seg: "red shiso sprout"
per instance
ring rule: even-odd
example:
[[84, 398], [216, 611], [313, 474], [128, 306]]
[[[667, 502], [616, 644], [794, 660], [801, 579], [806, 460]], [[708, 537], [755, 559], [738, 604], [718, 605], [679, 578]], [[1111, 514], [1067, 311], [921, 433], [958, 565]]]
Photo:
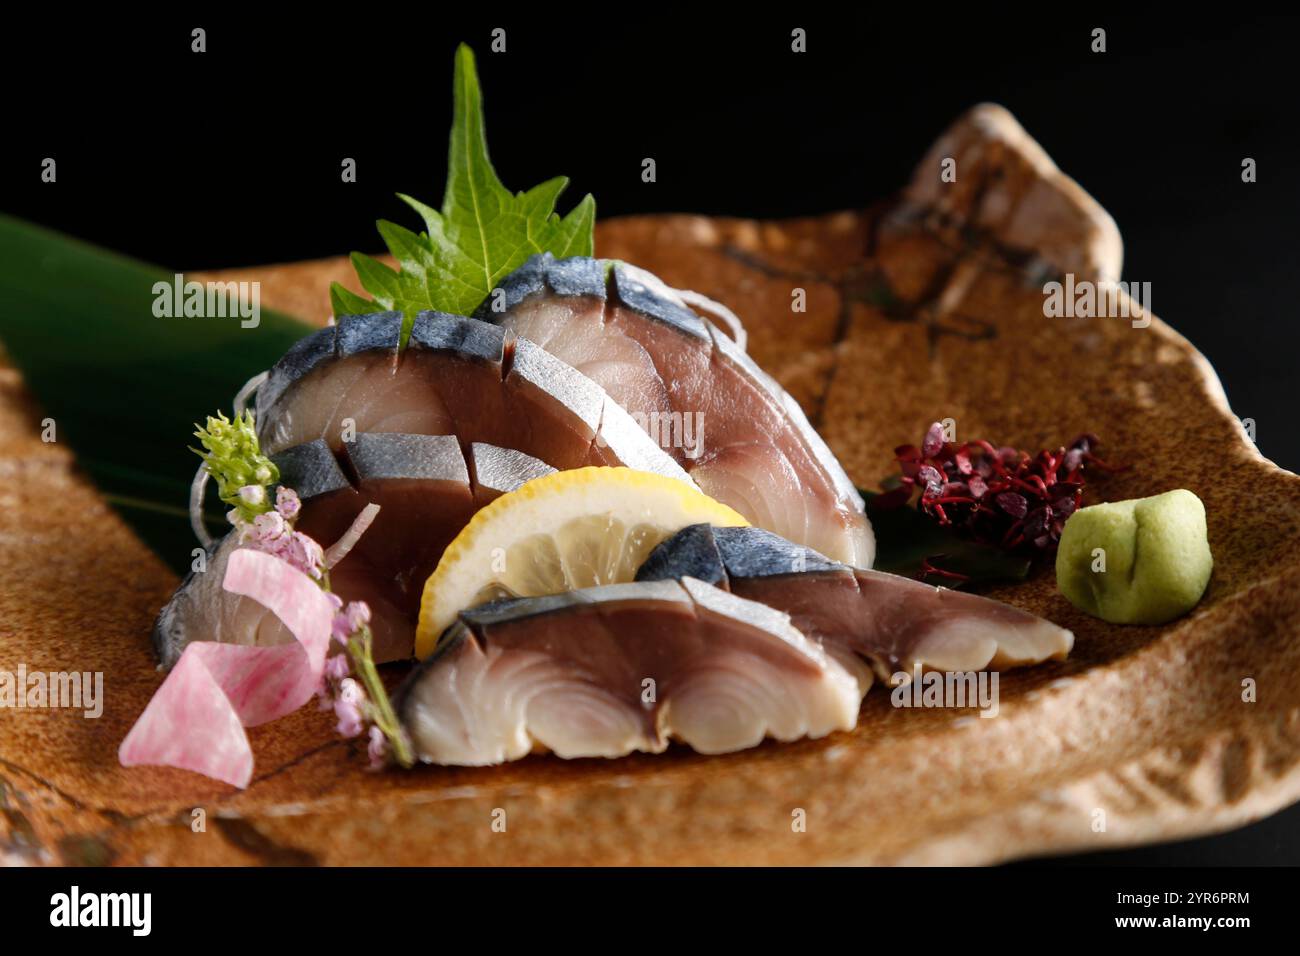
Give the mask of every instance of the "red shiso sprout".
[[[1066, 520], [1082, 505], [1085, 472], [1090, 466], [1106, 471], [1122, 470], [1096, 456], [1097, 436], [1085, 433], [1057, 451], [1043, 450], [1034, 455], [1008, 446], [997, 447], [982, 439], [959, 444], [945, 441], [943, 425], [937, 422], [929, 427], [920, 446], [902, 445], [894, 450], [899, 467], [898, 486], [877, 496], [876, 508], [896, 508], [907, 504], [919, 491], [918, 510], [935, 518], [939, 524], [960, 530], [977, 540], [1011, 550], [1024, 548], [1039, 553], [1054, 552]], [[965, 577], [933, 566], [926, 561], [925, 573], [960, 579]]]

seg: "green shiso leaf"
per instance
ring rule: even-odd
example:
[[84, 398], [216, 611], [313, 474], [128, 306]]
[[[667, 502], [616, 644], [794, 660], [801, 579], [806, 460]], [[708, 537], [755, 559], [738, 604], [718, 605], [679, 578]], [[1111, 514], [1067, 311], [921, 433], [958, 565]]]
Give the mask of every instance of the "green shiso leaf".
[[[185, 507], [197, 462], [182, 440], [215, 408], [229, 408], [236, 389], [251, 376], [270, 367], [296, 341], [314, 329], [294, 319], [262, 308], [258, 326], [242, 329], [239, 318], [156, 317], [153, 310], [155, 282], [174, 282], [174, 274], [13, 218], [0, 216], [0, 342], [41, 407], [31, 427], [39, 432], [43, 416], [54, 419], [56, 442], [72, 447], [81, 466], [142, 539], [178, 570], [187, 568], [195, 542]], [[215, 534], [227, 526], [223, 515], [215, 504], [209, 525]]]
[[[877, 542], [877, 552], [873, 569], [919, 579], [929, 583], [962, 589], [998, 582], [1021, 581], [1030, 573], [1032, 563], [1029, 558], [963, 537], [923, 514], [911, 505], [889, 508], [876, 508], [873, 502], [878, 493], [862, 491]], [[926, 561], [933, 567], [963, 575], [965, 580], [923, 575], [923, 566]]]
[[499, 180], [490, 162], [485, 135], [481, 94], [472, 51], [463, 43], [456, 52], [453, 96], [454, 112], [449, 151], [448, 177], [440, 212], [410, 197], [399, 195], [422, 219], [426, 230], [419, 235], [400, 225], [382, 220], [376, 226], [400, 268], [399, 272], [371, 257], [355, 252], [351, 258], [362, 286], [375, 300], [370, 302], [335, 283], [330, 290], [335, 315], [393, 309], [404, 313], [403, 342], [418, 311], [431, 309], [464, 315], [475, 311], [502, 279], [533, 254], [549, 251], [558, 257], [593, 254], [595, 202], [589, 194], [564, 217], [555, 212], [556, 202], [569, 181], [559, 176], [514, 195]]

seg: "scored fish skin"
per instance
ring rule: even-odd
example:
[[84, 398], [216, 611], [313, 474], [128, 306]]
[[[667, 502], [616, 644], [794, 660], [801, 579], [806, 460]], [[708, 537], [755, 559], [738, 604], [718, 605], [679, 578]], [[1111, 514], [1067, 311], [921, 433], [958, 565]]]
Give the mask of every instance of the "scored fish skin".
[[[303, 504], [295, 527], [326, 547], [340, 538], [368, 503], [381, 508], [368, 529], [330, 573], [331, 587], [344, 601], [365, 600], [372, 610], [373, 653], [377, 663], [411, 658], [423, 585], [447, 546], [482, 505], [552, 468], [518, 451], [476, 443], [467, 461], [457, 437], [360, 432], [337, 456], [322, 438], [272, 455], [280, 473], [279, 485], [295, 489]], [[226, 592], [222, 587], [228, 556], [241, 544], [233, 531], [209, 550], [206, 571], [190, 573], [158, 616], [151, 639], [164, 667], [172, 667], [191, 640], [270, 646], [295, 640], [278, 618], [250, 599]]]
[[480, 508], [504, 494], [514, 490], [531, 480], [553, 473], [557, 470], [533, 457], [511, 449], [503, 449], [496, 446], [476, 442], [470, 444], [469, 462], [472, 470], [476, 504]]
[[[341, 467], [337, 458], [325, 442], [318, 439], [313, 441], [286, 449], [276, 455], [273, 460], [279, 472], [277, 487], [283, 486], [296, 492], [302, 502], [327, 494], [352, 488], [351, 483]], [[274, 499], [275, 489], [271, 491]]]
[[723, 753], [754, 746], [768, 736], [783, 740], [822, 736], [855, 726], [861, 691], [858, 680], [791, 625], [787, 616], [699, 582], [689, 580], [604, 586], [538, 598], [506, 599], [463, 611], [434, 652], [410, 674], [395, 698], [398, 713], [420, 759], [430, 763], [477, 766], [497, 764], [543, 748], [563, 757], [619, 757], [635, 751], [658, 753], [675, 738], [704, 753]]
[[845, 664], [851, 654], [866, 659], [883, 682], [900, 672], [911, 676], [917, 668], [957, 672], [1009, 668], [1065, 658], [1074, 645], [1072, 632], [1019, 609], [976, 595], [930, 585], [884, 572], [850, 568], [759, 528], [719, 528], [694, 524], [658, 545], [638, 570], [637, 581], [671, 580], [688, 575], [787, 613], [800, 631], [823, 642], [828, 652]]
[[428, 310], [416, 315], [406, 345], [399, 350], [401, 315], [392, 313], [340, 317], [336, 325], [319, 330], [293, 346], [271, 370], [256, 396], [256, 422], [263, 451], [270, 455], [321, 437], [337, 452], [350, 432], [457, 435], [465, 447], [475, 442], [513, 449], [560, 469], [597, 465], [624, 465], [693, 483], [673, 458], [660, 449], [596, 383], [536, 345], [490, 323]]
[[595, 381], [668, 451], [706, 493], [741, 512], [749, 520], [855, 567], [870, 567], [876, 547], [860, 494], [796, 402], [732, 340], [691, 310], [655, 277], [622, 263], [578, 257], [558, 260], [545, 252], [528, 259], [474, 313], [530, 339]]

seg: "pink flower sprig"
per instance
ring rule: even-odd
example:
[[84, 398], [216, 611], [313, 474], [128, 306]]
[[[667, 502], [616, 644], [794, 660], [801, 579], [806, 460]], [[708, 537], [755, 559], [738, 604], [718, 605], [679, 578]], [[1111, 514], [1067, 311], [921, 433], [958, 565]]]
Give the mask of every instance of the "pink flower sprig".
[[[313, 538], [294, 529], [302, 503], [294, 490], [282, 486], [277, 489], [275, 505], [248, 522], [236, 508], [227, 515], [239, 533], [241, 543], [279, 558], [315, 580], [326, 593], [335, 611], [332, 626], [332, 641], [340, 646], [326, 661], [320, 691], [323, 709], [332, 709], [338, 721], [337, 732], [350, 739], [368, 731], [368, 750], [372, 766], [380, 767], [392, 760], [408, 768], [415, 761], [409, 741], [397, 718], [375, 665], [372, 652], [371, 611], [364, 601], [346, 603], [331, 591], [324, 551]], [[264, 504], [265, 488], [252, 484], [239, 490], [239, 497], [251, 506]]]
[[323, 709], [332, 709], [338, 720], [337, 730], [344, 737], [352, 738], [368, 731], [368, 751], [372, 768], [379, 768], [391, 761], [405, 767], [413, 766], [414, 756], [410, 743], [396, 716], [373, 660], [370, 624], [371, 612], [366, 602], [353, 601], [344, 606], [337, 596], [330, 594], [335, 610], [332, 638], [340, 647], [327, 661], [321, 691]]
[[[323, 549], [313, 538], [294, 529], [294, 524], [301, 510], [301, 503], [297, 494], [291, 489], [282, 486], [277, 489], [275, 508], [259, 514], [250, 522], [244, 519], [238, 510], [232, 510], [227, 517], [239, 532], [241, 542], [280, 558], [328, 588]], [[261, 486], [252, 485], [240, 489], [240, 498], [259, 499], [265, 496], [265, 490]]]

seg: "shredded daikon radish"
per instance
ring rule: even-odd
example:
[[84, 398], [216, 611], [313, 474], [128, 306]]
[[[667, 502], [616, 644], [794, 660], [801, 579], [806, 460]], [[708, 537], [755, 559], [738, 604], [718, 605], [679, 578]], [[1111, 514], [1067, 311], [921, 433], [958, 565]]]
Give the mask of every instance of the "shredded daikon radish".
[[254, 376], [243, 385], [236, 395], [233, 401], [234, 412], [236, 416], [241, 415], [246, 410], [248, 401], [269, 376], [269, 371], [264, 371]]
[[672, 288], [652, 273], [627, 263], [620, 263], [623, 272], [640, 282], [648, 288], [681, 305], [688, 308], [692, 306], [710, 313], [714, 317], [720, 319], [729, 332], [729, 336], [743, 352], [747, 348], [747, 333], [740, 319], [727, 307], [697, 292]]
[[727, 307], [699, 293], [689, 290], [673, 290], [687, 304], [711, 313], [728, 327], [730, 336], [741, 350], [745, 352], [747, 345], [747, 333], [740, 319]]
[[202, 462], [199, 467], [192, 482], [190, 492], [189, 511], [191, 527], [198, 539], [205, 549], [210, 549], [214, 540], [208, 533], [203, 521], [202, 510], [205, 490], [210, 476], [206, 462]]
[[353, 521], [347, 530], [325, 553], [325, 564], [326, 568], [332, 568], [340, 562], [346, 556], [368, 528], [380, 510], [380, 506], [373, 502], [366, 505]]

